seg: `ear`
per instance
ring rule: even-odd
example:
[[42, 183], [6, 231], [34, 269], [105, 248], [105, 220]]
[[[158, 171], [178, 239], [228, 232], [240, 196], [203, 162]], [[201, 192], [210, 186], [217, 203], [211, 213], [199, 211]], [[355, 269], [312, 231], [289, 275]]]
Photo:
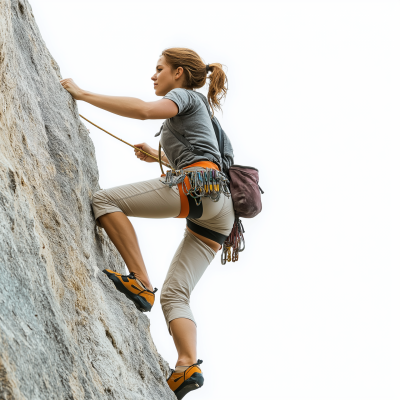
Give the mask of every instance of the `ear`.
[[175, 79], [178, 80], [184, 73], [184, 69], [182, 67], [178, 67], [175, 72]]

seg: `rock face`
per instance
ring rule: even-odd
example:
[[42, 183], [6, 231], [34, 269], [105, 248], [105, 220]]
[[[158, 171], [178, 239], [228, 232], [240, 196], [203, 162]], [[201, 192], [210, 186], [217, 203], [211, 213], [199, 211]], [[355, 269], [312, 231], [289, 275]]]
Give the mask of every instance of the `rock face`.
[[29, 3], [25, 0], [0, 0], [0, 399], [127, 399], [131, 400], [176, 399], [165, 383], [169, 368], [157, 352], [150, 335], [148, 318], [136, 309], [133, 304], [117, 291], [101, 270], [106, 267], [123, 272], [123, 262], [104, 232], [95, 226], [90, 203], [93, 193], [99, 189], [94, 147], [87, 130], [80, 120], [75, 102], [59, 83], [60, 75], [59, 68], [47, 49], [39, 33]]

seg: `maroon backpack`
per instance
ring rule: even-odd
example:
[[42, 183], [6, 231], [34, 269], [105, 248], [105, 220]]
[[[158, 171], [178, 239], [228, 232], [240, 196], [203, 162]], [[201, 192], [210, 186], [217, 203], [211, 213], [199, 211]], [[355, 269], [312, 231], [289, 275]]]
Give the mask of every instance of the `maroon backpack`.
[[262, 209], [261, 197], [260, 192], [264, 193], [258, 184], [259, 180], [259, 174], [257, 169], [249, 166], [233, 165], [229, 169], [230, 187], [235, 213], [237, 217], [252, 218], [260, 213]]

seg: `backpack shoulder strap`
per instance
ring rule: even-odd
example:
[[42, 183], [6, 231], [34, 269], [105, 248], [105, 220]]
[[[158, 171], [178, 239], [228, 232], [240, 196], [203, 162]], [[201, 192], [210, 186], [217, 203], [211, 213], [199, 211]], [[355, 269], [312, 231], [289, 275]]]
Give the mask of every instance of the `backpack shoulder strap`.
[[205, 105], [210, 117], [217, 140], [219, 146], [219, 150], [222, 158], [224, 158], [224, 134], [221, 126], [219, 122], [216, 117], [212, 116], [208, 103], [204, 96], [197, 92], [195, 92]]
[[212, 117], [212, 122], [214, 130], [217, 140], [219, 146], [219, 150], [222, 158], [224, 158], [225, 151], [224, 132], [219, 122], [216, 117]]

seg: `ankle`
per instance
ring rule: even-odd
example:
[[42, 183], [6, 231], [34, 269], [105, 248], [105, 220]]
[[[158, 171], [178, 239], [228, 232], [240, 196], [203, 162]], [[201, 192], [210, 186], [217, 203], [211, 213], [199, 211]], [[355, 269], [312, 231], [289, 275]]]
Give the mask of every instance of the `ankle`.
[[142, 284], [139, 286], [144, 286], [144, 288], [149, 290], [152, 291], [154, 290], [153, 285], [152, 287], [151, 283], [147, 277], [147, 279], [143, 277], [139, 274], [133, 271], [129, 271], [130, 273], [134, 273], [135, 275], [135, 277], [139, 284]]
[[137, 281], [138, 279], [139, 281], [145, 289], [152, 291], [154, 290], [153, 286], [151, 285], [150, 281], [142, 279], [139, 277], [137, 277]]
[[184, 366], [188, 367], [196, 363], [197, 361], [198, 360], [193, 358], [187, 357], [181, 357], [183, 358], [179, 358], [177, 362], [175, 367]]
[[186, 371], [189, 367], [190, 366], [176, 366], [174, 371], [176, 372], [174, 373], [180, 374]]

